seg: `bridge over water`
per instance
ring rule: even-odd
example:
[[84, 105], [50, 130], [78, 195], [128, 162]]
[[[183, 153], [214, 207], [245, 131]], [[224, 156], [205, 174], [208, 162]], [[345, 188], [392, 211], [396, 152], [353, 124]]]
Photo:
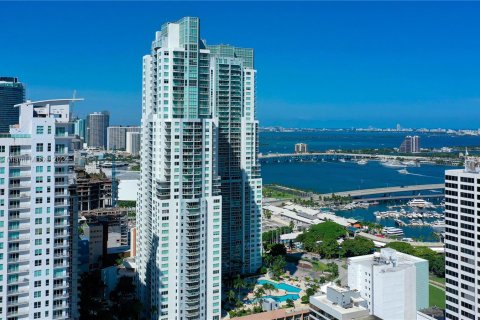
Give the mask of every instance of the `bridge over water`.
[[[372, 159], [397, 159], [400, 155], [387, 155], [371, 154], [349, 153], [340, 153], [322, 152], [317, 153], [277, 153], [259, 154], [258, 157], [260, 159], [269, 159], [290, 158], [307, 159], [317, 157], [326, 157], [345, 158], [349, 159], [353, 158]], [[430, 158], [421, 156], [414, 156], [402, 155], [401, 158], [411, 160], [430, 160]]]
[[[353, 198], [359, 198], [367, 196], [378, 195], [384, 195], [380, 198], [387, 198], [392, 197], [391, 194], [395, 193], [404, 192], [408, 192], [423, 191], [444, 189], [444, 184], [426, 184], [424, 185], [396, 186], [392, 187], [387, 187], [357, 190], [346, 191], [334, 193], [323, 194], [320, 196], [327, 197], [331, 197], [332, 195], [348, 197], [349, 196]], [[403, 197], [407, 198], [412, 197], [407, 195], [405, 196], [396, 196], [399, 197]], [[422, 195], [425, 197], [426, 195]]]

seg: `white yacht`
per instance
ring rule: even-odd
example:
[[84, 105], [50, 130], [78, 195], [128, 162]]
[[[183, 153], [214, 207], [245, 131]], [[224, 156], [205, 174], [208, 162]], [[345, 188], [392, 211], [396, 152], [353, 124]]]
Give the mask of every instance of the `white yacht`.
[[408, 206], [412, 207], [423, 208], [429, 208], [433, 207], [433, 204], [430, 202], [426, 201], [422, 199], [412, 199], [412, 200], [408, 202]]
[[403, 164], [405, 166], [417, 166], [417, 163], [414, 161], [404, 161]]
[[406, 168], [402, 169], [397, 171], [401, 174], [408, 174], [409, 173]]
[[345, 163], [346, 161], [344, 158], [340, 158], [339, 160], [340, 162]]
[[393, 227], [384, 227], [382, 231], [382, 233], [386, 235], [387, 236], [401, 236], [404, 234], [402, 229]]
[[362, 165], [366, 165], [367, 163], [367, 161], [363, 159], [358, 161], [357, 160], [357, 164]]

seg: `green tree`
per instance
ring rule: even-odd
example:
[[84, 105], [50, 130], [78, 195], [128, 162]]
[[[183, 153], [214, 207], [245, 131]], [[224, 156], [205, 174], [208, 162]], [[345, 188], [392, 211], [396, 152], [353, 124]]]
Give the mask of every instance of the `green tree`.
[[272, 273], [274, 278], [277, 279], [281, 277], [284, 273], [285, 272], [286, 262], [284, 257], [282, 256], [277, 256], [273, 261], [272, 265], [271, 270]]
[[274, 257], [272, 255], [268, 254], [263, 256], [263, 262], [266, 267], [270, 267], [273, 261]]
[[438, 255], [436, 252], [429, 248], [427, 247], [421, 246], [419, 247], [415, 247], [414, 250], [413, 255], [418, 257], [429, 261], [431, 264]]
[[262, 287], [266, 293], [267, 291], [269, 295], [271, 295], [271, 291], [276, 290], [277, 290], [275, 286], [272, 284], [267, 282], [262, 285]]
[[227, 294], [227, 302], [231, 303], [235, 303], [236, 300], [236, 298], [237, 300], [235, 291], [231, 290], [229, 290]]
[[254, 291], [254, 295], [256, 303], [259, 305], [262, 303], [263, 299], [262, 299], [265, 294], [265, 291], [263, 287], [260, 287]]
[[357, 237], [353, 239], [348, 239], [343, 242], [342, 245], [341, 255], [345, 257], [353, 257], [357, 256], [370, 254], [375, 248], [373, 241], [361, 237]]
[[407, 254], [413, 255], [414, 253], [414, 247], [410, 244], [409, 243], [396, 241], [397, 242], [392, 242], [387, 244], [386, 247], [391, 248], [397, 251]]
[[132, 320], [139, 319], [141, 314], [142, 306], [141, 302], [136, 298], [135, 291], [135, 285], [131, 277], [121, 277], [118, 282], [116, 287], [110, 294], [111, 312], [115, 319], [119, 319]]
[[295, 307], [294, 302], [292, 299], [287, 299], [286, 302], [286, 306], [287, 308], [291, 308]]
[[317, 244], [319, 241], [334, 240], [346, 235], [346, 230], [340, 225], [331, 221], [327, 221], [322, 223], [314, 225], [304, 232], [297, 237], [297, 240], [303, 243], [305, 250], [313, 252], [319, 249]]
[[439, 255], [435, 257], [431, 263], [429, 263], [430, 269], [435, 275], [442, 278], [445, 277], [445, 256], [443, 255]]
[[330, 259], [336, 256], [338, 256], [339, 250], [338, 248], [339, 246], [336, 239], [327, 239], [322, 242], [319, 247], [319, 253], [325, 258]]
[[264, 209], [263, 212], [264, 212], [264, 216], [266, 219], [270, 219], [272, 215], [271, 211]]
[[233, 287], [237, 290], [237, 294], [238, 300], [240, 300], [240, 296], [241, 290], [245, 288], [246, 284], [245, 280], [243, 279], [238, 275], [237, 276], [234, 280], [233, 285]]
[[281, 256], [285, 256], [287, 253], [287, 251], [284, 245], [279, 243], [278, 244], [274, 244], [270, 249], [269, 255], [274, 256], [272, 257]]

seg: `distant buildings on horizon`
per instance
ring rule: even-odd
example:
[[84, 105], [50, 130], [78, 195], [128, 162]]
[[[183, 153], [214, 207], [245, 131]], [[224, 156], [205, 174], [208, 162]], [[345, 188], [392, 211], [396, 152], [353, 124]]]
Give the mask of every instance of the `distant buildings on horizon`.
[[420, 140], [419, 136], [412, 136], [408, 135], [410, 136], [406, 136], [404, 140], [400, 146], [399, 151], [401, 153], [419, 153], [420, 151]]
[[480, 135], [480, 129], [459, 129], [437, 128], [430, 128], [432, 129], [424, 128], [372, 128], [374, 127], [366, 128], [288, 128], [277, 126], [272, 126], [270, 127], [263, 127], [259, 128], [259, 132], [330, 132], [334, 131], [339, 132], [345, 131], [346, 132], [405, 132], [430, 133], [450, 134], [455, 135], [467, 135], [476, 136]]

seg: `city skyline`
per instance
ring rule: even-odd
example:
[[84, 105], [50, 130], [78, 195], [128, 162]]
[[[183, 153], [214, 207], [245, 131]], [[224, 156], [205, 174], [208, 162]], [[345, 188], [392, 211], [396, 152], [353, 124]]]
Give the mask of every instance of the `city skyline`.
[[[22, 12], [22, 16], [14, 14], [2, 15], [0, 21], [6, 26], [15, 23], [17, 27], [2, 35], [5, 50], [1, 53], [10, 63], [4, 67], [4, 75], [18, 77], [27, 87], [27, 98], [36, 100], [54, 96], [71, 97], [75, 88], [85, 100], [85, 106], [74, 111], [84, 117], [90, 112], [107, 109], [113, 113], [112, 124], [137, 125], [140, 119], [141, 89], [137, 82], [141, 76], [141, 56], [148, 48], [146, 35], [157, 29], [163, 22], [175, 20], [184, 15], [198, 16], [207, 22], [203, 27], [211, 42], [217, 42], [232, 33], [232, 43], [255, 48], [256, 64], [260, 65], [262, 79], [258, 88], [259, 118], [263, 126], [316, 127], [379, 127], [400, 122], [406, 127], [477, 127], [475, 120], [480, 114], [479, 102], [480, 92], [475, 85], [480, 66], [475, 56], [479, 43], [475, 36], [479, 27], [476, 18], [480, 5], [475, 3], [452, 4], [446, 3], [355, 3], [347, 5], [340, 3], [305, 3], [300, 7], [285, 2], [272, 7], [269, 3], [204, 3], [145, 3], [141, 4], [119, 3], [112, 6], [102, 3], [46, 5], [42, 4], [6, 3], [4, 13]], [[238, 27], [228, 22], [243, 14], [249, 14], [249, 23]], [[86, 19], [94, 22], [101, 16], [107, 28], [81, 23]], [[39, 9], [45, 18], [41, 25], [32, 22]], [[33, 56], [27, 48], [32, 45], [38, 48]], [[56, 18], [65, 10], [70, 11], [68, 17]], [[25, 33], [29, 35], [29, 42], [19, 42]], [[420, 107], [423, 112], [422, 118], [413, 116]], [[226, 13], [212, 18], [220, 9]], [[280, 43], [287, 44], [286, 49], [278, 49]], [[308, 50], [295, 49], [303, 47], [308, 42]], [[267, 13], [269, 17], [267, 25], [263, 18]], [[168, 14], [158, 14], [159, 7]], [[296, 111], [293, 117], [290, 111], [293, 107]], [[66, 77], [65, 68], [71, 70]]]

